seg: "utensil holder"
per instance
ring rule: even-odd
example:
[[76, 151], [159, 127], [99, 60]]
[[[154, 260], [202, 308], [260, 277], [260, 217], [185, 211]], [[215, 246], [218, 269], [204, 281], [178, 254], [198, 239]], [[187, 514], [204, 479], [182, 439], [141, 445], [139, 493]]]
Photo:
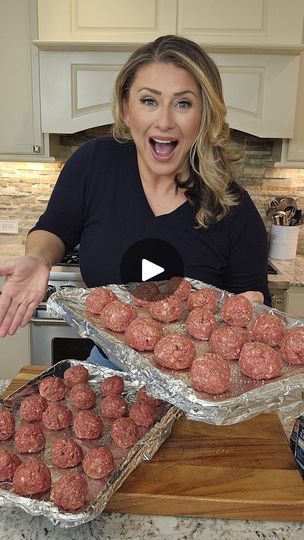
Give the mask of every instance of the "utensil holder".
[[293, 260], [296, 256], [299, 230], [299, 226], [272, 225], [271, 229], [270, 240], [269, 257], [276, 259], [285, 260]]

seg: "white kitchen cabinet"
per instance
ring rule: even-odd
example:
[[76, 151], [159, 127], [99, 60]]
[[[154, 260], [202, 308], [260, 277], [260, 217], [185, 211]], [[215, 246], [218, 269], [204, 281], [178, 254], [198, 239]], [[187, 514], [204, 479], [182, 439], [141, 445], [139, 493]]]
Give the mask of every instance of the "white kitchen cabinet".
[[244, 0], [177, 0], [177, 33], [207, 46], [213, 44], [238, 45], [275, 46], [280, 47], [302, 45], [302, 39], [304, 12], [304, 0]]
[[40, 105], [39, 82], [38, 49], [32, 45], [31, 40], [37, 36], [37, 9], [36, 0], [1, 0], [0, 7], [0, 70], [1, 74], [0, 127], [0, 159], [13, 159], [38, 156], [43, 154], [46, 137], [42, 136], [40, 121]]
[[106, 0], [38, 0], [39, 40], [51, 42], [87, 42], [96, 41], [121, 43], [126, 42], [144, 42], [153, 40], [162, 35], [176, 32], [176, 0], [114, 0], [110, 1]]
[[283, 141], [280, 163], [279, 161], [275, 165], [279, 167], [296, 168], [304, 168], [304, 51], [300, 55], [300, 66], [298, 82], [298, 87], [294, 121], [294, 130], [291, 138]]
[[295, 286], [289, 288], [286, 292], [286, 303], [285, 308], [287, 313], [298, 318], [304, 318], [304, 286]]
[[131, 42], [138, 43], [155, 39], [157, 36], [171, 33], [185, 36], [206, 46], [210, 44], [236, 45], [277, 46], [277, 47], [302, 45], [302, 38], [304, 11], [304, 0], [230, 0], [113, 0], [109, 2], [105, 0], [38, 0], [39, 40], [46, 42], [88, 42], [95, 41], [125, 43]]
[[0, 379], [9, 379], [13, 378], [23, 365], [31, 363], [30, 350], [30, 328], [28, 324], [25, 328], [21, 328], [16, 332], [14, 336], [9, 336], [4, 338], [0, 338]]

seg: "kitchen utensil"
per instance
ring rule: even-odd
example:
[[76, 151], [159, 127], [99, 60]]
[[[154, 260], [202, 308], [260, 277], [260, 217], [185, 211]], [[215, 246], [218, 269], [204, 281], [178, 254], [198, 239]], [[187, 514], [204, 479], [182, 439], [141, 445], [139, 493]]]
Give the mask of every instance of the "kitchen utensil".
[[285, 211], [279, 211], [277, 210], [273, 215], [271, 219], [272, 223], [276, 225], [288, 225], [288, 219]]

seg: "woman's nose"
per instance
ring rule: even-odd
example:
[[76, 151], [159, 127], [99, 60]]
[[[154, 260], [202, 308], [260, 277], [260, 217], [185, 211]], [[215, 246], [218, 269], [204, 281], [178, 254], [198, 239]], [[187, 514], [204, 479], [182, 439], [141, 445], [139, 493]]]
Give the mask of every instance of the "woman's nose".
[[173, 127], [174, 127], [174, 123], [173, 112], [169, 107], [161, 107], [158, 112], [158, 115], [155, 123], [156, 127], [157, 127], [162, 130], [165, 131]]

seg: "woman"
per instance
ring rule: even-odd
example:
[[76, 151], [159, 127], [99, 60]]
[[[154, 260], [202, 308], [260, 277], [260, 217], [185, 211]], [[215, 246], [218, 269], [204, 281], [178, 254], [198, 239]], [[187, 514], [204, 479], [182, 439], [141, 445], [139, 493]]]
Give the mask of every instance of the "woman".
[[226, 112], [219, 73], [213, 61], [194, 42], [175, 36], [164, 36], [134, 52], [119, 74], [115, 85], [113, 113], [114, 117], [113, 138], [100, 138], [85, 144], [67, 162], [61, 173], [45, 212], [27, 238], [25, 256], [1, 265], [0, 275], [7, 276], [0, 302], [0, 336], [12, 335], [19, 326], [25, 326], [44, 294], [51, 266], [59, 262], [66, 251], [80, 243], [80, 265], [83, 278], [88, 287], [122, 282], [120, 270], [122, 259], [131, 246], [144, 239], [156, 238], [167, 242], [177, 250], [183, 262], [185, 276], [196, 278], [235, 293], [244, 293], [251, 301], [270, 302], [267, 284], [267, 243], [264, 225], [248, 194], [235, 183], [227, 150], [229, 129], [225, 121]]

